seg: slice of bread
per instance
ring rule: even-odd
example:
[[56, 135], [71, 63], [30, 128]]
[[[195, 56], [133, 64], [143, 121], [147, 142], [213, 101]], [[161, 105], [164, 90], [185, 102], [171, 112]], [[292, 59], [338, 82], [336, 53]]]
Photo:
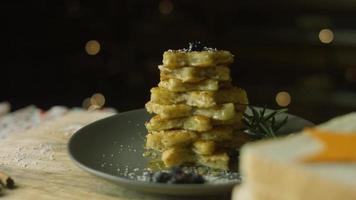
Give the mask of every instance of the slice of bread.
[[163, 57], [163, 65], [168, 67], [171, 68], [178, 68], [187, 66], [200, 67], [210, 67], [220, 65], [226, 65], [231, 64], [234, 60], [234, 56], [228, 51], [219, 50], [203, 51], [193, 51], [173, 50], [169, 50], [164, 52]]
[[182, 129], [201, 132], [202, 131], [207, 131], [213, 128], [212, 123], [210, 118], [203, 116], [198, 116], [200, 115], [186, 117], [169, 119], [162, 119], [159, 115], [155, 115], [148, 123], [145, 124], [148, 131], [158, 131], [176, 129]]
[[168, 90], [159, 87], [155, 87], [151, 89], [151, 102], [166, 105], [177, 104], [181, 103], [201, 108], [206, 108], [215, 106], [221, 104], [228, 103], [232, 103], [244, 105], [248, 105], [248, 100], [246, 92], [242, 89], [237, 87], [233, 87], [228, 89], [224, 89], [216, 91], [203, 91], [179, 92], [172, 92]]
[[214, 153], [217, 147], [216, 142], [211, 140], [199, 140], [193, 143], [193, 150], [196, 154], [201, 155], [210, 155]]
[[195, 157], [192, 151], [188, 149], [184, 148], [180, 148], [174, 147], [176, 148], [171, 148], [163, 152], [161, 158], [167, 168], [168, 167], [178, 166], [184, 163], [193, 162], [194, 162], [195, 158]]
[[228, 143], [228, 142], [233, 140], [238, 133], [234, 130], [232, 126], [218, 126], [208, 131], [200, 132], [190, 131], [182, 129], [177, 130], [157, 131], [153, 131], [146, 135], [147, 140], [146, 144], [146, 148], [160, 151], [161, 150], [165, 150], [174, 147], [183, 147], [192, 145], [196, 141], [200, 139], [220, 142], [224, 142]]
[[222, 152], [218, 152], [213, 154], [205, 155], [194, 154], [191, 150], [184, 148], [175, 147], [164, 151], [161, 157], [166, 167], [169, 167], [178, 166], [185, 163], [194, 163], [212, 168], [218, 169], [227, 170], [229, 165], [229, 157], [226, 153]]
[[220, 81], [212, 79], [208, 79], [200, 81], [201, 82], [191, 83], [186, 83], [178, 79], [162, 79], [161, 77], [161, 80], [158, 85], [161, 88], [163, 88], [172, 92], [180, 92], [201, 91], [216, 91], [220, 89], [229, 88], [233, 87], [232, 86], [230, 81]]
[[146, 127], [149, 132], [153, 131], [157, 131], [177, 129], [182, 129], [199, 132], [211, 130], [214, 126], [219, 125], [233, 125], [235, 129], [240, 129], [244, 126], [241, 121], [243, 113], [241, 112], [236, 113], [234, 118], [227, 120], [215, 120], [204, 116], [196, 115], [186, 117], [166, 119], [162, 118], [158, 115], [152, 117], [150, 121], [145, 124]]
[[229, 169], [229, 163], [230, 159], [227, 153], [223, 152], [219, 153], [217, 153], [210, 155], [199, 155], [197, 159], [197, 163], [211, 168], [227, 170]]
[[194, 115], [199, 115], [207, 117], [216, 120], [229, 120], [233, 119], [238, 111], [236, 111], [235, 107], [236, 106], [232, 103], [223, 104], [208, 108], [198, 108], [186, 105], [187, 104], [180, 104], [164, 105], [155, 103], [150, 101], [150, 102], [146, 103], [146, 108], [149, 113], [154, 113], [160, 116], [161, 119], [169, 119], [181, 117], [188, 117]]
[[163, 65], [159, 65], [161, 66], [158, 66], [160, 70], [160, 77], [163, 79], [178, 79], [182, 81], [183, 82], [188, 82], [192, 83], [201, 81], [207, 79], [212, 79], [220, 81], [230, 81], [231, 79], [230, 74], [230, 70], [228, 67], [222, 66], [210, 67], [206, 68], [188, 67], [184, 67], [176, 69], [171, 69]]
[[[250, 143], [242, 147], [240, 158], [240, 168], [243, 178], [243, 188], [248, 187], [250, 192], [259, 197], [266, 195], [264, 199], [285, 200], [295, 200], [299, 199], [308, 200], [315, 200], [317, 199], [330, 200], [340, 199], [345, 200], [356, 200], [356, 162], [329, 162], [309, 163], [303, 162], [303, 159], [322, 150], [323, 146], [321, 142], [302, 132], [298, 134], [277, 139]], [[356, 112], [336, 118], [318, 126], [317, 128], [334, 131], [336, 133], [340, 131], [354, 133], [356, 132]]]

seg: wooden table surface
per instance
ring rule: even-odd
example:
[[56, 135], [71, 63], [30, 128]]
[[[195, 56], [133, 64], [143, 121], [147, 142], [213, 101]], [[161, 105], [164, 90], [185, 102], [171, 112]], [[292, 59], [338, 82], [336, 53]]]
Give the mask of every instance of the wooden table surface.
[[0, 140], [0, 170], [8, 174], [13, 177], [16, 183], [17, 187], [12, 190], [7, 189], [2, 191], [1, 198], [6, 199], [22, 200], [57, 199], [63, 200], [66, 199], [74, 200], [85, 199], [91, 199], [110, 200], [114, 199], [125, 200], [152, 200], [165, 199], [169, 200], [182, 199], [229, 199], [230, 193], [225, 197], [173, 197], [135, 192], [119, 186], [115, 184], [89, 174], [78, 168], [70, 159], [67, 152], [67, 143], [72, 134], [78, 129], [84, 125], [99, 119], [111, 115], [110, 113], [98, 112], [73, 111], [68, 114], [60, 118], [51, 121], [45, 122], [39, 126], [26, 131], [11, 134], [4, 139]]

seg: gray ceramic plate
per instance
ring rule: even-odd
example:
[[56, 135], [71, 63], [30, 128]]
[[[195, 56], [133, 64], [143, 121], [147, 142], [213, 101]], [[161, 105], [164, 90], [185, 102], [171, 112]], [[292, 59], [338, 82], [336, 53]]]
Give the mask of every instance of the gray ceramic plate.
[[[88, 172], [100, 177], [114, 182], [122, 186], [135, 190], [154, 193], [178, 195], [207, 195], [223, 193], [229, 193], [235, 184], [239, 183], [238, 179], [230, 180], [218, 183], [194, 184], [161, 184], [144, 181], [142, 175], [144, 170], [148, 165], [148, 159], [143, 157], [144, 138], [146, 133], [144, 122], [149, 120], [150, 116], [144, 109], [132, 110], [134, 111], [125, 112], [97, 121], [82, 128], [70, 139], [68, 147], [70, 156], [75, 163], [81, 168]], [[281, 116], [288, 115], [289, 119], [286, 125], [279, 131], [282, 133], [289, 133], [300, 130], [304, 127], [313, 125], [312, 123], [299, 117], [288, 114], [281, 114]]]

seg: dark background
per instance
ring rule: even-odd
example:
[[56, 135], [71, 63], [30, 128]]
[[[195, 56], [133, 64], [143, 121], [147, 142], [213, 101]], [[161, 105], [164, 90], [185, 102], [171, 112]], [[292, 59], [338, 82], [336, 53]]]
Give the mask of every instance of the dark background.
[[[158, 83], [159, 77], [157, 65], [161, 63], [163, 50], [187, 47], [189, 41], [199, 40], [208, 46], [229, 50], [237, 57], [232, 67], [232, 75], [235, 83], [247, 90], [251, 104], [273, 108], [278, 108], [275, 98], [278, 92], [285, 91], [291, 95], [290, 112], [301, 116], [315, 122], [320, 122], [337, 115], [356, 110], [356, 1], [347, 0], [279, 1], [225, 1], [157, 0], [151, 1], [131, 0], [123, 1], [105, 0], [93, 2], [89, 1], [70, 0], [58, 2], [42, 0], [24, 3], [17, 1], [10, 3], [0, 3], [1, 22], [0, 70], [0, 101], [9, 101], [15, 110], [31, 103], [45, 109], [54, 105], [81, 106], [84, 99], [100, 91], [106, 98], [106, 106], [114, 107], [120, 111], [143, 107], [145, 102], [149, 100], [149, 89]], [[100, 45], [100, 52], [95, 55], [89, 55], [84, 48], [89, 40], [96, 40]], [[330, 43], [322, 43], [318, 33], [324, 29], [328, 29], [335, 35]]]

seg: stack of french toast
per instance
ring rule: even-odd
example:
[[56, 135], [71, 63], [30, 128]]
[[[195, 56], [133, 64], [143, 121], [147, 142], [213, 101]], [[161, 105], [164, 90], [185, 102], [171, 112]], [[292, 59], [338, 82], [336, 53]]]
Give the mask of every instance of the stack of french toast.
[[146, 124], [148, 132], [146, 139], [146, 149], [158, 152], [166, 167], [172, 167], [186, 164], [201, 165], [217, 169], [228, 170], [230, 161], [229, 152], [240, 147], [242, 143], [240, 139], [242, 124], [242, 117], [248, 103], [247, 94], [243, 89], [236, 87], [232, 85], [229, 66], [234, 60], [234, 56], [228, 51], [220, 50], [204, 47], [198, 43], [190, 43], [189, 49], [175, 50], [169, 50], [163, 53], [163, 64], [158, 66], [160, 73], [160, 81], [157, 87], [151, 88], [151, 99], [146, 105], [147, 112], [155, 114]]

